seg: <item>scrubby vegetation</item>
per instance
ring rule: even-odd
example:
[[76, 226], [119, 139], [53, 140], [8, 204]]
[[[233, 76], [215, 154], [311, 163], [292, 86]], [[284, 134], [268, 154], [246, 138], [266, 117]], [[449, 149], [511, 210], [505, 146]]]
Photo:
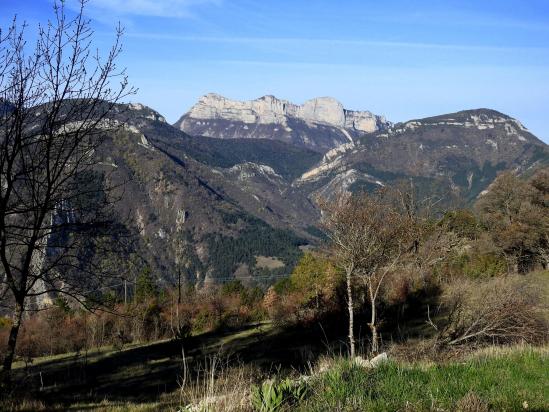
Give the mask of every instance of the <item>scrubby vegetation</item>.
[[[59, 299], [50, 307], [31, 316], [23, 325], [17, 351], [20, 359], [31, 362], [33, 357], [48, 356], [69, 352], [82, 352], [107, 346], [120, 349], [131, 343], [143, 343], [166, 339], [182, 339], [191, 335], [226, 328], [234, 328], [265, 319], [265, 312], [261, 306], [262, 294], [261, 289], [244, 287], [239, 281], [230, 282], [218, 287], [213, 287], [197, 292], [188, 286], [182, 292], [180, 304], [176, 292], [167, 290], [160, 292], [151, 279], [148, 271], [144, 271], [137, 279], [137, 288], [134, 301], [126, 304], [122, 302], [113, 302], [102, 310], [95, 313], [90, 313], [82, 309], [72, 309], [64, 299]], [[9, 319], [0, 318], [0, 337], [5, 344], [10, 323]]]

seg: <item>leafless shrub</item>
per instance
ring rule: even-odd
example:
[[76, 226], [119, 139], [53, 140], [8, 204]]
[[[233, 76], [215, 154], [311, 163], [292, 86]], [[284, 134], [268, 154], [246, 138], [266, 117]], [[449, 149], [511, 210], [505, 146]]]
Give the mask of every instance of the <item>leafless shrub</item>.
[[419, 339], [415, 340], [411, 340], [401, 343], [393, 343], [388, 350], [390, 358], [400, 361], [407, 362], [427, 362], [439, 360], [441, 353], [442, 352], [437, 350], [435, 339]]
[[520, 276], [510, 276], [503, 278], [495, 278], [481, 282], [462, 279], [459, 283], [448, 285], [443, 296], [443, 304], [447, 311], [444, 324], [438, 327], [439, 331], [439, 343], [447, 345], [455, 345], [469, 343], [496, 343], [507, 344], [520, 342], [537, 343], [548, 340], [547, 322], [542, 313], [544, 303], [539, 291], [528, 279]]

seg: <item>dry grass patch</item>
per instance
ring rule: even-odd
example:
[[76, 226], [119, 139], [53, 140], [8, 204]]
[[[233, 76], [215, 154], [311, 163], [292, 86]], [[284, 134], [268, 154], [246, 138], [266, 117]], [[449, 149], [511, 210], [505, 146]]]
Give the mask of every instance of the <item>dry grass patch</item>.
[[284, 262], [275, 257], [260, 256], [256, 256], [256, 267], [268, 269], [274, 269], [281, 268], [285, 266]]

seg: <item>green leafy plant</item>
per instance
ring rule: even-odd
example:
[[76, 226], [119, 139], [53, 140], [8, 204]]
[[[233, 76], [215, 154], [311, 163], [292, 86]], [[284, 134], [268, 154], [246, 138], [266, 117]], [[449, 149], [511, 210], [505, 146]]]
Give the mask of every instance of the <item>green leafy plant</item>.
[[300, 402], [306, 398], [308, 388], [305, 383], [301, 381], [294, 381], [287, 379], [281, 383], [284, 392], [287, 396], [284, 398], [291, 403]]
[[300, 402], [305, 399], [307, 392], [307, 386], [302, 382], [286, 379], [279, 382], [269, 381], [262, 382], [262, 385], [252, 387], [251, 398], [254, 409], [259, 412], [274, 412], [279, 410], [285, 404], [292, 404]]
[[278, 390], [273, 382], [264, 382], [259, 386], [253, 386], [251, 396], [253, 406], [256, 411], [261, 412], [273, 412], [277, 410], [282, 406], [283, 398], [282, 393]]

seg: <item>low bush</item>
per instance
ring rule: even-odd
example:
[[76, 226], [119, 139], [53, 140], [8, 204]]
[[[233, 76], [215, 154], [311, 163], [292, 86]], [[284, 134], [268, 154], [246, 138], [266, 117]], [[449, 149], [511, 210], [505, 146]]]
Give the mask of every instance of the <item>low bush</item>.
[[471, 278], [493, 277], [507, 273], [507, 262], [503, 257], [493, 253], [472, 253], [470, 254], [465, 254], [460, 256], [456, 263], [459, 265], [463, 274]]
[[540, 343], [546, 341], [548, 337], [548, 324], [542, 310], [547, 304], [538, 286], [531, 279], [518, 275], [501, 278], [495, 278], [483, 281], [477, 281], [462, 279], [458, 282], [447, 284], [443, 297], [443, 307], [446, 312], [439, 327], [439, 343], [446, 345], [453, 345], [469, 343], [493, 343], [505, 344], [521, 342], [534, 343]]
[[338, 291], [342, 281], [342, 275], [329, 260], [322, 256], [306, 252], [300, 260], [289, 277], [280, 280], [268, 289], [263, 299], [263, 305], [269, 317], [277, 324], [300, 324], [307, 325], [315, 322], [328, 313], [339, 310], [342, 306], [339, 300]]

